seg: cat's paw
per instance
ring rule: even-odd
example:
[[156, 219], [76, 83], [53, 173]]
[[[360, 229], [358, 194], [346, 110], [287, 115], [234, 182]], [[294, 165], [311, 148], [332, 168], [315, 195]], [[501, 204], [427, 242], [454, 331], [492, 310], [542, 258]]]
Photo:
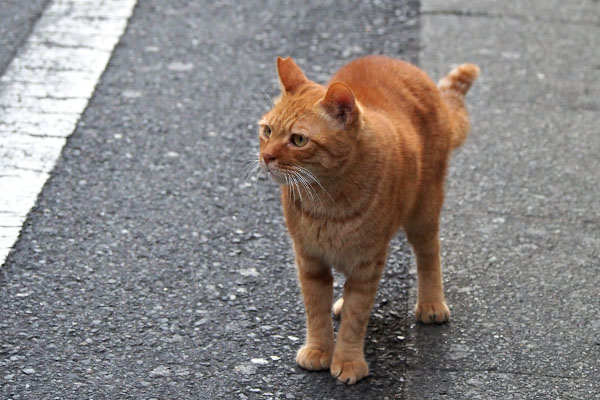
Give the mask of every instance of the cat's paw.
[[415, 313], [417, 320], [425, 324], [430, 324], [432, 323], [441, 324], [448, 321], [450, 317], [450, 312], [448, 307], [444, 301], [439, 302], [429, 302], [417, 303], [415, 309]]
[[329, 368], [331, 362], [332, 356], [333, 351], [329, 350], [330, 351], [323, 350], [314, 346], [306, 345], [299, 349], [296, 357], [296, 361], [299, 366], [303, 368], [308, 370], [315, 371], [323, 370]]
[[336, 378], [340, 381], [350, 385], [354, 384], [369, 374], [369, 370], [368, 365], [362, 355], [353, 359], [346, 357], [339, 357], [334, 354], [330, 369], [332, 376]]
[[335, 317], [340, 317], [342, 312], [343, 302], [344, 304], [344, 300], [343, 298], [339, 298], [334, 304], [332, 308], [332, 311]]

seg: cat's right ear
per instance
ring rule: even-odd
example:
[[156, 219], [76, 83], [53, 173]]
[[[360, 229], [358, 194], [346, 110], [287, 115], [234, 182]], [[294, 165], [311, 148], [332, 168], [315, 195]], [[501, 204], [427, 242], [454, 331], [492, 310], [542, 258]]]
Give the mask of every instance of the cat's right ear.
[[277, 70], [279, 78], [280, 84], [281, 89], [283, 93], [290, 92], [303, 84], [308, 82], [308, 80], [302, 71], [297, 65], [290, 57], [285, 58], [278, 57], [277, 62]]

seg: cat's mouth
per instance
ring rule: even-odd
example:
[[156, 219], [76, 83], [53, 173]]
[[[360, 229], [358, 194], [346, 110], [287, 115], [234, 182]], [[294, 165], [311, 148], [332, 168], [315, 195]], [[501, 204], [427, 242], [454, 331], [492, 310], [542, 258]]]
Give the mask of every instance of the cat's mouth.
[[274, 170], [268, 169], [268, 173], [272, 180], [281, 185], [289, 184], [288, 183], [288, 181], [284, 172], [278, 170], [272, 169]]
[[288, 184], [288, 180], [286, 177], [286, 173], [278, 168], [272, 165], [268, 165], [262, 164], [262, 168], [270, 177], [273, 181], [281, 185], [285, 185]]

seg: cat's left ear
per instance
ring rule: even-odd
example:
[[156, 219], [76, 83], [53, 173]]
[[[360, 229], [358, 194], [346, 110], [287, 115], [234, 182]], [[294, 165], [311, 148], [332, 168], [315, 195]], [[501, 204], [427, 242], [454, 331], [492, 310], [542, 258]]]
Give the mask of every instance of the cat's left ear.
[[357, 120], [358, 110], [354, 94], [349, 86], [341, 82], [335, 82], [329, 86], [325, 96], [320, 102], [320, 106], [324, 109], [327, 114], [337, 121], [342, 123], [344, 125], [348, 125]]
[[277, 69], [281, 88], [283, 93], [292, 91], [301, 85], [308, 82], [308, 80], [302, 71], [298, 66], [292, 59], [291, 57], [284, 58], [278, 57], [277, 62]]

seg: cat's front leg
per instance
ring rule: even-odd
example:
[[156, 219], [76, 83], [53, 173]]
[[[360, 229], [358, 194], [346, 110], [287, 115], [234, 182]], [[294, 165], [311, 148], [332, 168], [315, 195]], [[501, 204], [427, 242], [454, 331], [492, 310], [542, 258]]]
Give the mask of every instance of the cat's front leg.
[[313, 258], [302, 256], [298, 251], [296, 256], [300, 283], [306, 312], [306, 319], [307, 329], [305, 345], [297, 352], [296, 360], [299, 366], [308, 370], [321, 370], [329, 368], [334, 348], [333, 329], [331, 315], [331, 309], [333, 298], [333, 280], [331, 268]]
[[370, 314], [385, 261], [385, 255], [375, 262], [367, 263], [353, 269], [352, 274], [348, 276], [344, 286], [343, 303], [341, 307], [341, 322], [330, 370], [332, 375], [339, 380], [348, 384], [352, 384], [369, 375], [369, 369], [364, 357], [364, 341]]

